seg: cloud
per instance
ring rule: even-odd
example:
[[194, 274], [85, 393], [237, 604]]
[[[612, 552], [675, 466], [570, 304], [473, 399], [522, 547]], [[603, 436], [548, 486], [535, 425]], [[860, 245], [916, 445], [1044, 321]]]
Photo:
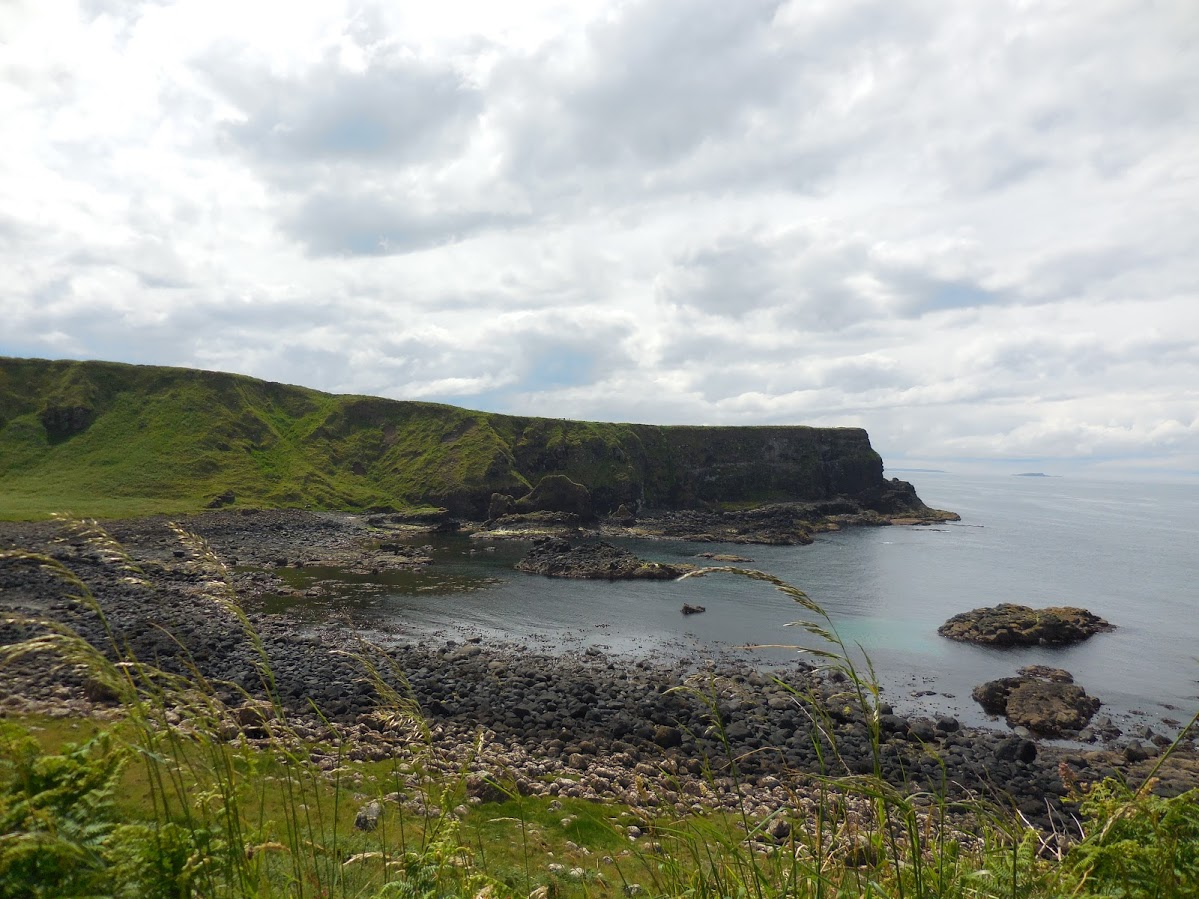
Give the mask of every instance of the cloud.
[[285, 166], [298, 164], [367, 164], [394, 167], [441, 157], [464, 141], [481, 109], [481, 98], [453, 69], [433, 62], [393, 56], [371, 59], [360, 72], [348, 68], [335, 59], [328, 59], [290, 79], [252, 68], [237, 69], [236, 64], [219, 56], [208, 67], [246, 118], [226, 125], [226, 134], [257, 164], [286, 182]]
[[219, 367], [330, 390], [437, 399], [525, 414], [680, 423], [862, 424], [888, 460], [1051, 457], [1086, 465], [1195, 468], [1199, 314], [1194, 134], [1199, 133], [1199, 65], [1188, 51], [1199, 35], [1189, 2], [1112, 2], [1090, 9], [1002, 2], [959, 9], [929, 2], [783, 0], [484, 4], [190, 0], [121, 4], [9, 4], [0, 11], [0, 108], [7, 134], [0, 160], [0, 257], [6, 273], [0, 352]]
[[371, 194], [354, 187], [341, 191], [328, 189], [305, 196], [283, 220], [285, 230], [301, 241], [311, 255], [383, 255], [402, 254], [458, 242], [486, 229], [519, 225], [524, 221], [522, 216], [474, 208], [443, 208], [401, 192], [393, 193], [387, 188]]

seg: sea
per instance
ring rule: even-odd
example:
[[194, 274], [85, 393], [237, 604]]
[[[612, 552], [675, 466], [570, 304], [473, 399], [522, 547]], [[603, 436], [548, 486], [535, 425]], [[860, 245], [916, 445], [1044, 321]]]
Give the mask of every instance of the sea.
[[[839, 649], [795, 624], [807, 620], [834, 632], [860, 670], [872, 669], [887, 701], [901, 714], [951, 714], [966, 724], [1000, 726], [971, 700], [972, 687], [1034, 663], [1067, 669], [1078, 683], [1104, 703], [1100, 711], [1129, 733], [1173, 733], [1199, 710], [1199, 485], [924, 472], [907, 474], [928, 506], [959, 512], [961, 521], [917, 526], [855, 527], [819, 535], [812, 545], [786, 547], [623, 539], [613, 541], [647, 559], [713, 565], [700, 552], [736, 554], [748, 558], [736, 566], [763, 571], [802, 589], [827, 616], [809, 612], [768, 583], [725, 572], [677, 581], [570, 581], [520, 573], [512, 567], [528, 548], [523, 542], [454, 536], [431, 542], [434, 563], [423, 571], [368, 576], [315, 567], [288, 573], [294, 588], [318, 587], [319, 597], [274, 599], [269, 608], [313, 621], [336, 617], [383, 641], [412, 641], [432, 645], [474, 638], [518, 652], [558, 653], [597, 650], [626, 665], [642, 660], [702, 668], [733, 658], [781, 673], [821, 661], [810, 650]], [[1081, 606], [1109, 620], [1116, 628], [1071, 647], [987, 648], [951, 641], [936, 634], [939, 625], [958, 612], [999, 603]], [[702, 614], [682, 615], [683, 603], [706, 608]]]

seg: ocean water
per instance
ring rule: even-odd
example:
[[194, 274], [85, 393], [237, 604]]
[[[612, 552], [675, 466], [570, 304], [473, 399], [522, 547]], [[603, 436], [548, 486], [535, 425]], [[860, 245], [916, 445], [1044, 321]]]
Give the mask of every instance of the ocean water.
[[[1161, 719], [1189, 720], [1199, 706], [1199, 485], [920, 473], [910, 475], [927, 504], [961, 513], [961, 522], [915, 527], [855, 528], [823, 535], [808, 547], [738, 546], [643, 540], [617, 541], [645, 558], [714, 564], [693, 557], [703, 551], [738, 553], [753, 560], [741, 565], [769, 572], [803, 589], [820, 605], [860, 663], [867, 653], [891, 704], [904, 713], [948, 712], [973, 725], [989, 722], [969, 696], [973, 686], [1036, 662], [1067, 669], [1125, 729], [1148, 724], [1169, 733]], [[788, 622], [811, 616], [769, 585], [724, 573], [677, 582], [578, 582], [521, 574], [511, 569], [526, 547], [520, 543], [451, 537], [434, 543], [435, 564], [424, 572], [392, 574], [381, 580], [311, 569], [295, 574], [297, 587], [326, 578], [330, 595], [317, 600], [279, 602], [304, 616], [337, 612], [383, 638], [434, 642], [471, 637], [541, 651], [578, 650], [592, 645], [622, 657], [702, 663], [728, 655], [747, 657], [766, 668], [785, 667], [806, 656], [798, 648], [824, 645]], [[952, 642], [936, 634], [937, 626], [957, 612], [1000, 602], [1084, 606], [1117, 626], [1074, 647], [995, 650]], [[682, 603], [706, 606], [705, 614], [682, 616]]]

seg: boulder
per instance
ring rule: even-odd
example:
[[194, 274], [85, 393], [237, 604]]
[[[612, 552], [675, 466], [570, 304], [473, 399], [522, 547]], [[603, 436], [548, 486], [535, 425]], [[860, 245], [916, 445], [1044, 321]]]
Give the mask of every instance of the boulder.
[[1114, 627], [1105, 620], [1084, 609], [1072, 607], [1053, 607], [1038, 609], [1020, 605], [1002, 603], [993, 607], [978, 608], [952, 617], [937, 630], [939, 634], [955, 640], [993, 646], [1052, 645], [1066, 645], [1084, 640], [1098, 632], [1110, 630]]
[[971, 695], [987, 714], [1000, 716], [1006, 714], [1007, 702], [1011, 691], [1023, 681], [1023, 677], [1008, 677], [987, 682], [974, 688]]
[[[1057, 737], [1075, 734], [1084, 728], [1101, 705], [1100, 701], [1072, 682], [1072, 677], [1059, 669], [1046, 669], [1049, 676], [1023, 673], [1019, 676], [997, 679], [974, 688], [972, 696], [988, 714], [1004, 716], [1010, 727], [1025, 728], [1030, 732], [1043, 737]], [[1033, 671], [1041, 666], [1029, 666]]]
[[618, 524], [625, 527], [630, 527], [636, 523], [636, 517], [634, 512], [629, 508], [627, 504], [622, 503], [610, 516], [613, 521]]
[[676, 727], [668, 725], [657, 725], [654, 729], [653, 738], [653, 742], [663, 748], [673, 748], [682, 745], [683, 741], [683, 735], [680, 729]]
[[378, 827], [382, 812], [381, 805], [378, 800], [373, 800], [359, 808], [355, 816], [354, 825], [356, 829], [365, 832], [374, 832]]
[[222, 493], [215, 496], [207, 503], [207, 508], [212, 509], [217, 509], [234, 504], [236, 500], [236, 495], [232, 490], [227, 490]]
[[485, 803], [491, 803], [502, 802], [511, 797], [509, 793], [503, 789], [493, 777], [482, 774], [471, 774], [466, 778], [465, 787], [467, 796]]
[[1015, 688], [1007, 698], [1006, 719], [1009, 725], [1026, 727], [1035, 734], [1051, 737], [1064, 735], [1068, 732], [1076, 732], [1085, 727], [1101, 704], [1099, 700], [1087, 694], [1083, 688], [1075, 684], [1029, 679]]
[[492, 493], [489, 506], [488, 515], [488, 520], [494, 520], [510, 514], [514, 511], [515, 501], [513, 497], [507, 494], [503, 494], [498, 493]]

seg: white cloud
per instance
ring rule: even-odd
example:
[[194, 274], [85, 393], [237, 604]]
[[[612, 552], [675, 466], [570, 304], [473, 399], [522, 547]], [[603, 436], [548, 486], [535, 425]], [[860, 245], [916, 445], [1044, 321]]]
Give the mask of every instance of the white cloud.
[[331, 390], [440, 399], [525, 414], [665, 422], [862, 424], [888, 460], [1049, 457], [1093, 466], [1195, 469], [1199, 371], [1199, 222], [1199, 111], [1186, 99], [1199, 91], [1198, 22], [1189, 3], [981, 4], [708, 0], [405, 4], [199, 1], [129, 3], [48, 1], [0, 6], [0, 113], [7, 126], [0, 162], [0, 255], [6, 276], [0, 352], [217, 367]]

